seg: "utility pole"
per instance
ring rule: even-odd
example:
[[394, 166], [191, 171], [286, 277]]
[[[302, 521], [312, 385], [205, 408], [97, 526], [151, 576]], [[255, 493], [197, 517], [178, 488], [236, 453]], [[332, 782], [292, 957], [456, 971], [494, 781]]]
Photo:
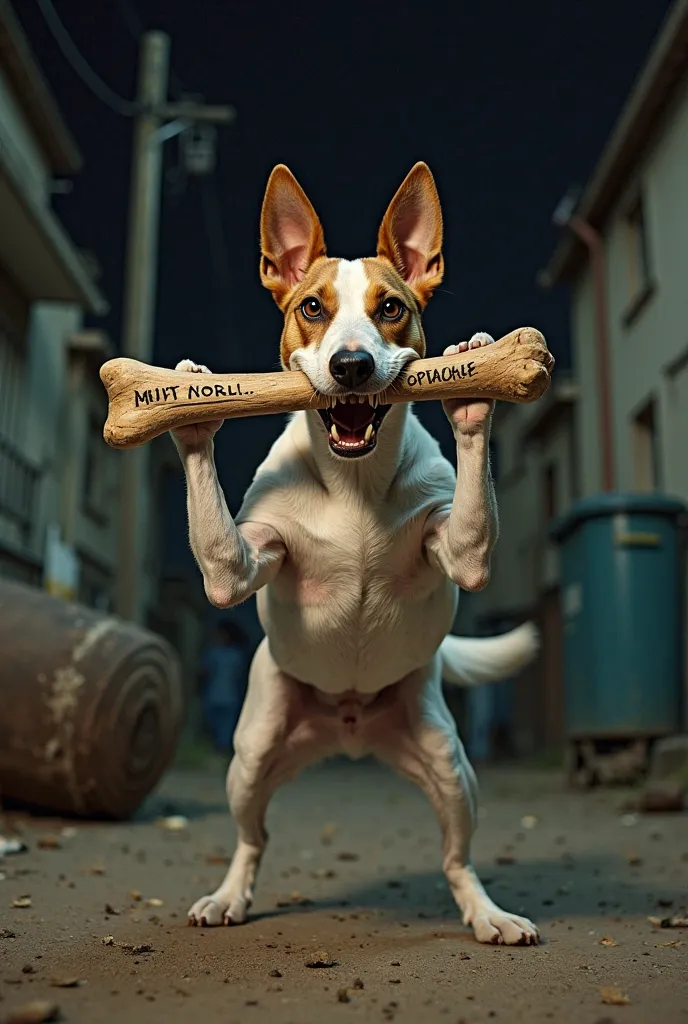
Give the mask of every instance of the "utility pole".
[[[125, 281], [122, 355], [146, 362], [152, 362], [158, 268], [158, 252], [163, 146], [165, 141], [189, 129], [198, 122], [230, 123], [236, 113], [231, 107], [205, 106], [189, 102], [171, 104], [167, 102], [170, 40], [164, 32], [152, 31], [143, 34], [140, 48], [137, 93], [138, 112], [135, 116]], [[148, 520], [149, 448], [143, 445], [122, 455], [119, 500], [119, 530], [116, 590], [116, 612], [123, 617], [145, 625], [144, 563]]]

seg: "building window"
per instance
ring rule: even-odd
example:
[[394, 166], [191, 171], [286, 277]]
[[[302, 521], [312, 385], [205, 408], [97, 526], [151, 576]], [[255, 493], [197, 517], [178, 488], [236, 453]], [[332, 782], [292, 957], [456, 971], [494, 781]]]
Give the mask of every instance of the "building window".
[[655, 401], [651, 400], [635, 415], [632, 425], [632, 444], [634, 479], [634, 485], [637, 492], [645, 492], [657, 490], [660, 486], [659, 477], [659, 467], [658, 444]]
[[626, 212], [626, 227], [629, 283], [628, 288], [628, 303], [624, 319], [628, 324], [643, 306], [654, 290], [654, 285], [646, 206], [643, 195], [639, 194]]
[[556, 467], [554, 463], [549, 463], [544, 469], [542, 485], [542, 491], [543, 513], [545, 523], [551, 522], [557, 515], [558, 506], [557, 497], [557, 480]]

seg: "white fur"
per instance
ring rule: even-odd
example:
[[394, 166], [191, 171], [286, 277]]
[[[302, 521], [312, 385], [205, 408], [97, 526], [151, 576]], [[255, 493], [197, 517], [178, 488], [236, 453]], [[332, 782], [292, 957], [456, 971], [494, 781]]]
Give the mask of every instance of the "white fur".
[[[514, 943], [537, 941], [537, 929], [527, 919], [504, 912], [489, 899], [470, 864], [470, 841], [476, 822], [477, 785], [442, 692], [442, 673], [451, 681], [477, 683], [505, 677], [524, 664], [536, 649], [532, 627], [523, 627], [504, 637], [484, 640], [447, 637], [456, 612], [459, 588], [474, 589], [484, 585], [498, 526], [487, 460], [488, 430], [456, 434], [458, 474], [442, 456], [439, 446], [405, 405], [393, 407], [383, 422], [374, 454], [360, 460], [342, 460], [332, 454], [317, 412], [294, 415], [257, 473], [235, 522], [230, 516], [217, 478], [210, 443], [190, 447], [176, 440], [187, 476], [190, 540], [212, 602], [229, 607], [257, 592], [259, 614], [266, 636], [254, 657], [246, 699], [234, 739], [235, 754], [228, 772], [228, 798], [239, 836], [236, 852], [226, 877], [215, 892], [197, 901], [188, 913], [192, 923], [212, 925], [244, 922], [252, 901], [255, 878], [266, 843], [265, 812], [275, 788], [309, 764], [342, 750], [354, 758], [372, 753], [414, 781], [429, 795], [443, 832], [443, 868], [455, 900], [480, 941]], [[379, 343], [364, 321], [362, 264], [342, 262], [336, 281], [342, 301], [325, 348], [351, 341], [373, 347]], [[303, 353], [300, 364], [320, 391], [322, 366]]]
[[365, 310], [365, 296], [369, 283], [364, 264], [361, 259], [350, 261], [340, 259], [333, 283], [338, 301], [337, 311], [319, 346], [297, 349], [290, 359], [290, 368], [303, 371], [308, 375], [316, 391], [322, 394], [337, 394], [343, 391], [329, 372], [329, 361], [336, 351], [347, 348], [368, 352], [373, 358], [376, 369], [360, 391], [373, 394], [383, 391], [397, 378], [402, 368], [409, 360], [417, 357], [417, 353], [410, 348], [400, 348], [385, 341]]

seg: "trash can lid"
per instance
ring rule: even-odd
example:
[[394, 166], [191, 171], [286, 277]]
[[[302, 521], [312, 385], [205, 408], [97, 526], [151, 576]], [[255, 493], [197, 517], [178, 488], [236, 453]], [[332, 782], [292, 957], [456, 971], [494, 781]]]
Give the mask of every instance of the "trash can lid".
[[636, 514], [647, 514], [676, 518], [688, 511], [686, 504], [680, 500], [661, 493], [653, 492], [642, 493], [622, 492], [608, 492], [594, 495], [577, 501], [565, 514], [554, 521], [549, 530], [550, 536], [554, 541], [561, 542], [582, 522], [589, 519], [627, 513]]

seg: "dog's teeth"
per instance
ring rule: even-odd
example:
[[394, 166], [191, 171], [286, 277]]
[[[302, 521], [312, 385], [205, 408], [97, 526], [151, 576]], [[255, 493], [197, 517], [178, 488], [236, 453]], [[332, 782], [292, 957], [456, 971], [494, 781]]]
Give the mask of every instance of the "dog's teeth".
[[340, 439], [339, 436], [336, 425], [333, 423], [330, 429], [330, 433], [335, 442], [339, 442]]
[[366, 400], [366, 396], [364, 395], [359, 395], [359, 396], [358, 400], [359, 404], [364, 404]]
[[369, 442], [371, 440], [373, 433], [373, 428], [372, 424], [369, 424], [366, 429], [364, 436], [366, 442]]

